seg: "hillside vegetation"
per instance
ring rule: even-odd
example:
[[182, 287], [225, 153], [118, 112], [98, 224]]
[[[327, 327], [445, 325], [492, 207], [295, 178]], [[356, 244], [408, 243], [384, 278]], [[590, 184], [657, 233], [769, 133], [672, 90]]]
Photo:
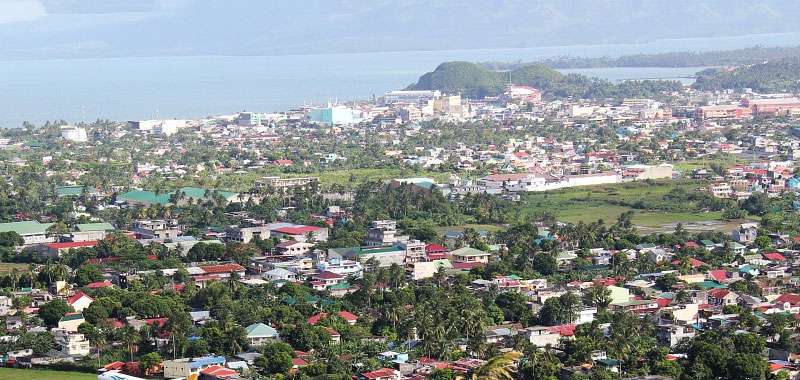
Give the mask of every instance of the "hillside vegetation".
[[439, 90], [450, 94], [459, 93], [468, 98], [480, 98], [501, 94], [508, 83], [528, 85], [541, 89], [548, 98], [614, 98], [637, 97], [656, 97], [666, 91], [678, 91], [683, 87], [678, 81], [628, 81], [618, 84], [614, 84], [608, 81], [576, 74], [565, 75], [541, 64], [531, 64], [522, 66], [509, 71], [492, 71], [479, 64], [460, 61], [442, 63], [433, 71], [422, 75], [417, 82], [406, 89], [415, 90]]
[[690, 51], [649, 54], [636, 54], [617, 57], [575, 57], [565, 56], [548, 58], [529, 63], [488, 62], [481, 65], [494, 70], [509, 70], [534, 63], [541, 64], [551, 68], [561, 69], [570, 68], [638, 67], [683, 67], [734, 66], [759, 64], [765, 61], [800, 57], [800, 46], [788, 47], [769, 47], [755, 46], [749, 48], [717, 51], [695, 52]]
[[713, 90], [734, 89], [738, 90], [749, 88], [757, 92], [767, 93], [772, 92], [800, 92], [800, 58], [770, 61], [765, 63], [739, 67], [733, 70], [715, 69], [708, 69], [698, 73], [698, 77], [693, 87], [703, 90]]

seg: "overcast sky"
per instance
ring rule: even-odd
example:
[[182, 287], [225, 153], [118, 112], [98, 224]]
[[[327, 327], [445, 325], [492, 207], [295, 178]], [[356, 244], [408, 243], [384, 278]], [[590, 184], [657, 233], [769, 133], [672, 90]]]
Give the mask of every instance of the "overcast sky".
[[8, 0], [0, 0], [0, 59], [191, 55], [225, 54], [230, 55], [293, 54], [346, 52], [488, 48], [647, 42], [667, 38], [714, 37], [752, 34], [800, 32], [800, 0], [662, 0], [439, 0], [435, 1], [413, 0]]

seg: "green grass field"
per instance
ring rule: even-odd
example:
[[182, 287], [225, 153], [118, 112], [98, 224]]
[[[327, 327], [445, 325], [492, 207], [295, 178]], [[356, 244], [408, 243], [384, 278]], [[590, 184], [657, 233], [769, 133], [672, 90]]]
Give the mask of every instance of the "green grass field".
[[98, 375], [94, 374], [77, 372], [51, 371], [47, 370], [21, 369], [9, 368], [0, 368], [0, 380], [16, 380], [20, 379], [31, 380], [96, 380]]
[[632, 182], [620, 184], [582, 187], [572, 188], [549, 192], [526, 194], [522, 199], [522, 215], [533, 215], [544, 212], [554, 213], [559, 221], [574, 223], [581, 221], [588, 223], [602, 219], [607, 223], [614, 223], [622, 212], [633, 211], [634, 215], [632, 220], [635, 225], [652, 229], [658, 229], [668, 224], [680, 222], [687, 223], [697, 222], [720, 221], [722, 212], [661, 211], [657, 209], [633, 208], [620, 203], [629, 204], [640, 200], [644, 205], [656, 205], [663, 201], [664, 196], [674, 189], [681, 188], [687, 191], [693, 191], [698, 187], [697, 183], [685, 181], [656, 181], [651, 183], [643, 182]]
[[[440, 183], [448, 181], [449, 173], [433, 172], [425, 170], [417, 171], [409, 169], [390, 168], [386, 169], [367, 169], [342, 169], [310, 173], [283, 173], [275, 169], [244, 173], [234, 173], [222, 175], [212, 184], [208, 184], [208, 186], [231, 191], [248, 191], [253, 187], [256, 181], [267, 175], [271, 175], [283, 177], [303, 177], [308, 176], [319, 177], [323, 188], [332, 185], [339, 185], [349, 188], [353, 188], [359, 184], [369, 181], [383, 181], [397, 178], [420, 177], [432, 178]], [[177, 187], [185, 185], [184, 183], [174, 183], [169, 186]], [[196, 185], [195, 183], [187, 182], [187, 184]]]
[[15, 268], [19, 271], [27, 271], [29, 267], [29, 264], [21, 263], [0, 263], [0, 275], [6, 274], [9, 273]]

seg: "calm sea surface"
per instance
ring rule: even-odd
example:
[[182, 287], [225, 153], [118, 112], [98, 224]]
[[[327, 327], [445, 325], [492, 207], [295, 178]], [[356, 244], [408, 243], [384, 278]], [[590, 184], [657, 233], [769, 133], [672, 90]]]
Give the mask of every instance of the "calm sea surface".
[[[799, 34], [779, 34], [720, 38], [666, 40], [645, 44], [574, 46], [534, 48], [437, 51], [243, 57], [231, 56], [169, 57], [9, 61], [0, 61], [0, 127], [17, 127], [25, 120], [38, 123], [51, 119], [64, 119], [71, 122], [101, 118], [120, 120], [155, 118], [184, 118], [233, 113], [240, 111], [280, 111], [309, 102], [342, 101], [380, 96], [386, 90], [403, 88], [440, 63], [449, 60], [521, 62], [556, 56], [591, 57], [674, 51], [732, 49], [762, 44], [772, 46], [797, 45], [800, 41]], [[656, 78], [681, 78], [690, 76], [703, 68], [601, 68], [562, 70], [613, 80]]]

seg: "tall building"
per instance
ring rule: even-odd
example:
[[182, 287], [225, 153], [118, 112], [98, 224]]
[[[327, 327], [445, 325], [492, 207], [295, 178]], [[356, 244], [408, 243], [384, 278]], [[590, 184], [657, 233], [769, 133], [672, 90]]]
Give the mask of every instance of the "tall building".
[[344, 106], [336, 105], [329, 105], [327, 107], [313, 108], [309, 111], [309, 120], [313, 122], [324, 124], [333, 125], [351, 124], [356, 123], [359, 121], [353, 109]]
[[251, 112], [241, 112], [238, 117], [237, 124], [241, 126], [258, 126], [262, 124], [263, 119], [262, 114]]
[[409, 236], [399, 236], [398, 234], [396, 221], [392, 220], [379, 220], [371, 222], [371, 227], [367, 230], [367, 235], [364, 243], [368, 246], [387, 246], [395, 243], [408, 241]]

